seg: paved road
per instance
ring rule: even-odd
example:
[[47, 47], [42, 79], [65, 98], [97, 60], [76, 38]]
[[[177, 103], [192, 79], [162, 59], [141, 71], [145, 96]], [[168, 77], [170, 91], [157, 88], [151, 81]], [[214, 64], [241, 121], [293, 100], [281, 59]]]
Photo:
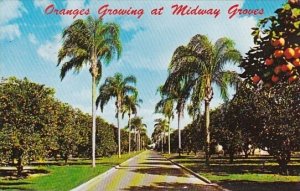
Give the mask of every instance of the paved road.
[[170, 162], [157, 153], [153, 151], [145, 151], [126, 162], [121, 165], [106, 175], [102, 176], [91, 182], [87, 185], [85, 187], [81, 187], [80, 190], [87, 190], [92, 191], [96, 190], [101, 191], [116, 191], [120, 190], [124, 191], [131, 190], [135, 191], [168, 190], [188, 190], [186, 191], [199, 190], [215, 191], [220, 190], [211, 185], [208, 185], [204, 182], [192, 175], [187, 173], [180, 168]]

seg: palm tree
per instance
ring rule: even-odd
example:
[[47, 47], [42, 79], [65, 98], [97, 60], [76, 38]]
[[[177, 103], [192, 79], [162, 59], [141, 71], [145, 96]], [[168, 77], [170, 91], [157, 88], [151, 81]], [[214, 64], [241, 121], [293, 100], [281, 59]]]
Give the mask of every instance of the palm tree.
[[156, 105], [155, 110], [156, 113], [162, 113], [168, 120], [168, 154], [170, 154], [170, 147], [171, 149], [170, 140], [170, 134], [171, 134], [170, 130], [170, 126], [171, 118], [174, 118], [173, 112], [174, 102], [172, 99], [167, 98], [163, 98], [162, 91], [160, 88], [159, 90], [161, 94], [162, 98]]
[[232, 71], [225, 71], [224, 66], [229, 63], [235, 64], [241, 60], [241, 55], [235, 47], [235, 43], [231, 40], [227, 38], [219, 38], [214, 44], [210, 42], [207, 36], [198, 34], [191, 39], [187, 46], [181, 46], [176, 49], [173, 55], [170, 65], [170, 69], [171, 73], [177, 74], [177, 79], [185, 78], [183, 76], [188, 76], [194, 80], [192, 92], [194, 96], [201, 100], [204, 100], [205, 106], [205, 117], [206, 139], [206, 164], [209, 165], [210, 155], [210, 147], [209, 149], [210, 141], [210, 103], [213, 97], [213, 84], [220, 88], [221, 96], [224, 100], [228, 100], [228, 85], [234, 85], [234, 83], [238, 78], [237, 73]]
[[128, 151], [130, 154], [131, 150], [131, 133], [132, 129], [131, 122], [131, 115], [134, 114], [136, 115], [137, 113], [137, 107], [139, 107], [139, 103], [142, 103], [142, 100], [140, 99], [138, 99], [138, 93], [131, 95], [126, 95], [124, 99], [124, 101], [122, 107], [122, 117], [123, 119], [126, 112], [128, 115], [128, 126], [127, 126], [129, 133], [129, 146]]
[[102, 76], [102, 63], [109, 64], [112, 59], [116, 54], [118, 59], [122, 52], [122, 48], [120, 38], [120, 27], [114, 23], [105, 23], [101, 20], [95, 19], [90, 16], [85, 20], [81, 19], [76, 20], [68, 27], [62, 33], [63, 43], [58, 55], [58, 66], [62, 63], [60, 76], [62, 81], [67, 72], [73, 69], [75, 72], [79, 72], [85, 65], [89, 65], [89, 70], [92, 76], [92, 114], [93, 118], [92, 133], [92, 166], [95, 167], [96, 129], [96, 109], [95, 104], [96, 92], [96, 88]]
[[158, 118], [159, 119], [155, 119], [155, 121], [154, 128], [158, 130], [157, 131], [161, 133], [161, 141], [162, 149], [162, 153], [164, 152], [163, 148], [165, 137], [165, 132], [169, 125], [167, 120], [166, 119]]
[[101, 111], [103, 111], [103, 107], [108, 103], [111, 98], [115, 98], [116, 113], [118, 132], [118, 153], [119, 159], [121, 156], [121, 146], [120, 131], [120, 127], [119, 116], [121, 112], [122, 106], [126, 95], [132, 95], [137, 94], [137, 90], [135, 86], [136, 82], [136, 78], [132, 75], [128, 76], [124, 78], [122, 74], [121, 73], [117, 73], [112, 77], [107, 77], [104, 83], [100, 88], [99, 91], [99, 95], [96, 101], [96, 106], [100, 105]]
[[172, 100], [177, 103], [175, 108], [177, 113], [178, 123], [178, 149], [179, 157], [181, 154], [181, 148], [182, 150], [181, 143], [181, 118], [183, 117], [185, 105], [190, 95], [191, 90], [192, 86], [193, 88], [194, 82], [190, 76], [180, 76], [176, 73], [169, 73], [169, 75], [165, 83], [161, 88], [161, 93], [163, 97], [163, 99], [168, 99]]
[[131, 123], [132, 127], [136, 130], [134, 131], [137, 132], [137, 141], [136, 139], [137, 146], [137, 150], [138, 152], [141, 148], [141, 133], [145, 131], [147, 127], [147, 125], [142, 122], [143, 118], [141, 117], [134, 116], [136, 117], [132, 118]]

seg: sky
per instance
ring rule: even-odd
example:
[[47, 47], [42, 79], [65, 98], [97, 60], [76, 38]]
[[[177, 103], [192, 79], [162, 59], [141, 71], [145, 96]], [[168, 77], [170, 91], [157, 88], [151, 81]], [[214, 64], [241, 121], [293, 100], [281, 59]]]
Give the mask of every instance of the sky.
[[[104, 15], [104, 22], [115, 22], [121, 26], [121, 39], [123, 47], [123, 52], [119, 60], [114, 59], [109, 65], [104, 67], [101, 83], [108, 77], [120, 71], [124, 75], [135, 75], [138, 81], [137, 86], [143, 103], [138, 110], [138, 115], [142, 117], [147, 126], [148, 136], [153, 132], [154, 119], [162, 116], [154, 113], [155, 104], [159, 101], [160, 97], [156, 92], [158, 86], [164, 83], [168, 74], [167, 69], [173, 53], [178, 46], [186, 45], [195, 34], [207, 34], [213, 43], [219, 38], [226, 36], [236, 41], [236, 47], [242, 54], [246, 53], [253, 44], [251, 36], [251, 28], [255, 26], [259, 19], [272, 15], [285, 1], [281, 0], [241, 0], [237, 1], [231, 0], [195, 0], [191, 1], [185, 0], [112, 0], [106, 1], [98, 0], [0, 0], [0, 77], [15, 76], [19, 78], [26, 77], [32, 81], [54, 88], [58, 99], [91, 114], [91, 77], [87, 66], [79, 73], [68, 73], [62, 82], [59, 77], [60, 69], [57, 65], [57, 53], [62, 43], [61, 35], [64, 28], [68, 26], [75, 20], [87, 16], [77, 16], [74, 20], [72, 16], [51, 14], [47, 15], [44, 10], [48, 5], [53, 4], [58, 9], [90, 9], [90, 15], [99, 18], [98, 8], [108, 3], [110, 8], [120, 8], [127, 9], [131, 7], [135, 9], [144, 9], [144, 14], [139, 18], [135, 16], [122, 16]], [[206, 9], [210, 8], [221, 9], [221, 14], [216, 18], [210, 15], [202, 16], [177, 16], [171, 14], [171, 6], [175, 4], [179, 4]], [[227, 10], [235, 4], [244, 9], [264, 9], [264, 14], [259, 16], [249, 15], [238, 15], [229, 20]], [[98, 110], [97, 114], [110, 123], [116, 124], [114, 105], [112, 101], [107, 104], [102, 112]], [[212, 108], [216, 107], [222, 103], [218, 89], [214, 88], [214, 97], [212, 101]], [[165, 7], [161, 16], [150, 15], [151, 9]], [[190, 117], [185, 113], [183, 121], [183, 125], [191, 123]], [[228, 65], [227, 69], [242, 71], [236, 66]], [[171, 123], [171, 127], [176, 129], [176, 116]], [[126, 116], [121, 123], [122, 128], [127, 124]], [[230, 94], [234, 95], [234, 90], [230, 88]]]

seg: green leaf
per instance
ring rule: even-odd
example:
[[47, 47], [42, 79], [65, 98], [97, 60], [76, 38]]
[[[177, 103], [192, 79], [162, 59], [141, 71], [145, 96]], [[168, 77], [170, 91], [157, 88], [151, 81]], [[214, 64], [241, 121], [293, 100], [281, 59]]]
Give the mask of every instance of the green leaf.
[[290, 10], [291, 8], [290, 4], [287, 4], [283, 6], [283, 9], [286, 10]]
[[298, 21], [294, 23], [295, 28], [298, 29], [299, 29], [300, 25], [300, 21]]
[[292, 15], [293, 17], [297, 17], [300, 16], [300, 9], [298, 8], [293, 8], [292, 11]]

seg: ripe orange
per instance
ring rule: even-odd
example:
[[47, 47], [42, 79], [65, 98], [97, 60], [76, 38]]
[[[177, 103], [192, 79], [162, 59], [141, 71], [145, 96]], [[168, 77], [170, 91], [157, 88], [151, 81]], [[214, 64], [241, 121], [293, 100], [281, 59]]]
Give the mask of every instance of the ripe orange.
[[278, 76], [274, 75], [273, 75], [271, 79], [274, 83], [278, 82], [279, 78]]
[[276, 41], [278, 41], [278, 46], [284, 46], [285, 44], [285, 39], [284, 38], [280, 38]]
[[281, 71], [281, 66], [276, 66], [274, 70], [274, 72], [277, 76]]
[[271, 41], [271, 45], [275, 47], [277, 47], [279, 45], [279, 41], [275, 39], [272, 39]]
[[252, 82], [256, 84], [262, 79], [256, 74], [252, 77]]
[[278, 58], [283, 56], [284, 52], [283, 50], [275, 50], [274, 53], [275, 58]]
[[267, 58], [265, 62], [265, 65], [269, 66], [273, 64], [274, 62], [275, 61], [271, 58]]
[[298, 59], [294, 59], [293, 64], [295, 67], [299, 67], [300, 65], [300, 58], [296, 58]]
[[285, 72], [290, 71], [294, 68], [294, 65], [289, 62], [287, 64], [283, 64], [281, 67], [281, 71]]
[[290, 59], [294, 57], [295, 56], [295, 52], [294, 49], [290, 48], [287, 48], [284, 52], [284, 56], [288, 59]]
[[297, 47], [293, 50], [295, 50], [295, 53], [294, 58], [300, 58], [300, 47]]
[[288, 80], [290, 83], [295, 81], [299, 78], [295, 75], [294, 75], [290, 77], [289, 76]]

